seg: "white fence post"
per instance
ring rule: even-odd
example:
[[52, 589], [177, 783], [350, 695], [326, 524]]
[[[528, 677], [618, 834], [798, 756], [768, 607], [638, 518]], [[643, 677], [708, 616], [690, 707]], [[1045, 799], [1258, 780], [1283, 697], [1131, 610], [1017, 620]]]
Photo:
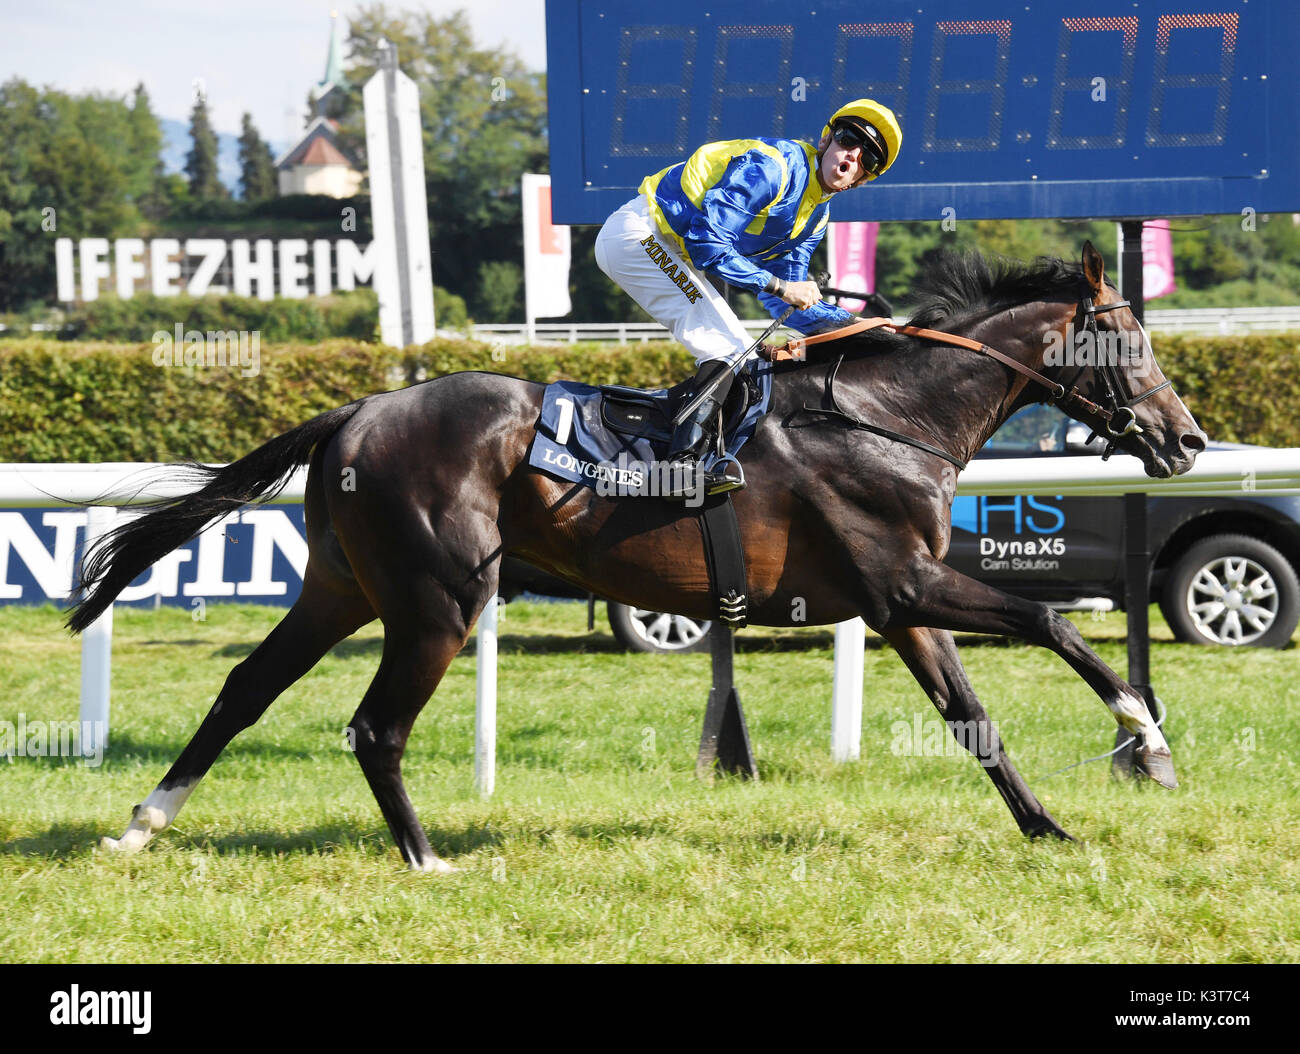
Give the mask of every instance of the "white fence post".
[[[80, 699], [81, 747], [83, 755], [101, 755], [107, 747], [110, 711], [113, 608], [112, 603], [82, 634], [81, 681]], [[85, 546], [87, 552], [97, 540], [110, 529], [117, 514], [117, 509], [93, 505], [88, 511]]]
[[475, 782], [479, 794], [486, 797], [494, 792], [497, 707], [497, 652], [498, 596], [494, 593], [479, 616], [476, 667]]
[[837, 762], [857, 761], [860, 755], [864, 674], [865, 636], [865, 623], [860, 617], [836, 624], [835, 635], [831, 737], [832, 759]]

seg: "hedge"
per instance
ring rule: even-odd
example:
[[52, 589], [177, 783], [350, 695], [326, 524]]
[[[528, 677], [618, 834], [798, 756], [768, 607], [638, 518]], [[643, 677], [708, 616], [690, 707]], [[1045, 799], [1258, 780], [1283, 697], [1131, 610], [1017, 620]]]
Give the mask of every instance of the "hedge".
[[676, 345], [569, 345], [539, 348], [505, 348], [472, 341], [440, 340], [402, 352], [387, 346], [338, 340], [312, 345], [269, 344], [258, 347], [258, 373], [249, 377], [241, 366], [158, 366], [153, 361], [160, 344], [61, 343], [36, 339], [0, 342], [0, 461], [29, 462], [171, 461], [176, 460], [228, 461], [323, 411], [359, 397], [461, 370], [488, 370], [540, 381], [579, 377], [597, 383], [667, 385], [690, 374], [691, 356]]
[[1300, 447], [1300, 332], [1238, 336], [1154, 336], [1153, 341], [1159, 363], [1198, 422], [1213, 440], [1281, 447]]
[[[230, 460], [320, 412], [359, 397], [459, 370], [489, 370], [543, 382], [561, 378], [652, 387], [665, 386], [690, 375], [691, 357], [680, 347], [666, 342], [628, 345], [597, 344], [504, 348], [468, 341], [441, 339], [408, 351], [355, 341], [333, 340], [311, 345], [268, 344], [259, 348], [259, 372], [249, 377], [238, 367], [155, 366], [155, 344], [64, 343], [40, 340], [0, 341], [0, 462]], [[1277, 446], [1300, 446], [1300, 333], [1225, 337], [1157, 337], [1158, 358], [1182, 398], [1213, 439]]]

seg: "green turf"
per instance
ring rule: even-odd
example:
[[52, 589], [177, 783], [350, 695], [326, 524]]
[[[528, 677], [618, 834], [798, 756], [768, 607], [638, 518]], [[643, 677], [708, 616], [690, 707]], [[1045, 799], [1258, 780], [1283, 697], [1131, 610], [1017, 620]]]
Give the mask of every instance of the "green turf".
[[[1042, 650], [972, 638], [959, 641], [969, 673], [1024, 777], [1078, 844], [1028, 843], [972, 757], [897, 755], [903, 731], [937, 716], [890, 649], [869, 638], [862, 761], [842, 766], [829, 761], [831, 632], [746, 630], [738, 636], [737, 679], [762, 771], [761, 783], [695, 781], [694, 758], [709, 679], [708, 657], [623, 655], [603, 628], [588, 635], [583, 605], [512, 604], [502, 625], [497, 791], [489, 802], [473, 793], [474, 656], [460, 656], [414, 730], [403, 771], [434, 848], [464, 870], [447, 878], [407, 873], [341, 734], [379, 659], [377, 627], [342, 644], [227, 750], [171, 828], [134, 857], [97, 852], [98, 836], [118, 833], [196, 728], [230, 669], [268, 633], [280, 611], [211, 604], [202, 623], [181, 610], [115, 613], [112, 745], [103, 765], [28, 756], [0, 762], [0, 960], [61, 962], [584, 961], [1064, 961], [1219, 962], [1300, 960], [1300, 837], [1296, 761], [1300, 753], [1300, 652], [1215, 649], [1173, 644], [1154, 610], [1153, 681], [1170, 710], [1167, 728], [1183, 787], [1176, 791], [1112, 780], [1106, 761], [1047, 775], [1113, 745], [1115, 724], [1104, 706], [1060, 660]], [[0, 609], [0, 720], [61, 721], [77, 717], [79, 650], [52, 609]], [[1105, 661], [1124, 672], [1122, 615], [1077, 620]]]

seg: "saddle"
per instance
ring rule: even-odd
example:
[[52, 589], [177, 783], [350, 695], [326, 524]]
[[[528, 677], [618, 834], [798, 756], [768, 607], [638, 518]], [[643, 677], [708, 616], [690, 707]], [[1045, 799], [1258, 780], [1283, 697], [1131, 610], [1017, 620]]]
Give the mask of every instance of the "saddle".
[[[600, 414], [602, 423], [612, 431], [625, 437], [648, 440], [657, 450], [662, 446], [665, 452], [673, 432], [673, 419], [692, 382], [688, 379], [669, 389], [650, 390], [614, 385], [601, 386]], [[731, 387], [720, 414], [721, 422], [718, 431], [723, 449], [731, 449], [730, 441], [745, 419], [750, 408], [762, 401], [763, 395], [749, 370], [744, 370]]]

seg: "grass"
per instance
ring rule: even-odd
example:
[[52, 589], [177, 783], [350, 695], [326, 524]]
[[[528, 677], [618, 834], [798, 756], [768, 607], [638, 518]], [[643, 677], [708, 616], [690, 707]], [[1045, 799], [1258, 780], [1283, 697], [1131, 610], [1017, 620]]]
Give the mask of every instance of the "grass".
[[[0, 895], [5, 906], [0, 962], [248, 962], [619, 961], [1264, 962], [1300, 959], [1300, 830], [1295, 757], [1300, 756], [1300, 655], [1295, 651], [1214, 650], [1174, 644], [1154, 608], [1152, 670], [1183, 787], [1174, 792], [1112, 779], [1106, 761], [1046, 775], [1113, 746], [1115, 724], [1102, 704], [1056, 657], [1038, 649], [975, 638], [960, 641], [968, 671], [1024, 777], [1078, 844], [1027, 842], [973, 758], [895, 755], [899, 729], [936, 716], [891, 649], [869, 638], [862, 761], [842, 766], [829, 761], [830, 631], [745, 631], [738, 637], [737, 678], [763, 780], [697, 783], [692, 772], [709, 678], [708, 657], [624, 655], [606, 632], [586, 633], [584, 605], [512, 603], [502, 624], [497, 791], [487, 802], [473, 794], [474, 658], [460, 655], [414, 730], [403, 772], [435, 849], [464, 870], [450, 878], [408, 874], [341, 734], [378, 661], [380, 634], [374, 626], [339, 646], [226, 751], [170, 830], [137, 856], [105, 855], [94, 849], [100, 834], [117, 834], [196, 728], [231, 667], [264, 637], [280, 616], [276, 609], [214, 605], [200, 624], [182, 610], [116, 612], [111, 749], [100, 768], [69, 759], [16, 757], [0, 764]], [[77, 716], [79, 644], [64, 634], [53, 609], [0, 609], [0, 718], [55, 721]], [[1122, 615], [1078, 621], [1105, 661], [1125, 668]]]

